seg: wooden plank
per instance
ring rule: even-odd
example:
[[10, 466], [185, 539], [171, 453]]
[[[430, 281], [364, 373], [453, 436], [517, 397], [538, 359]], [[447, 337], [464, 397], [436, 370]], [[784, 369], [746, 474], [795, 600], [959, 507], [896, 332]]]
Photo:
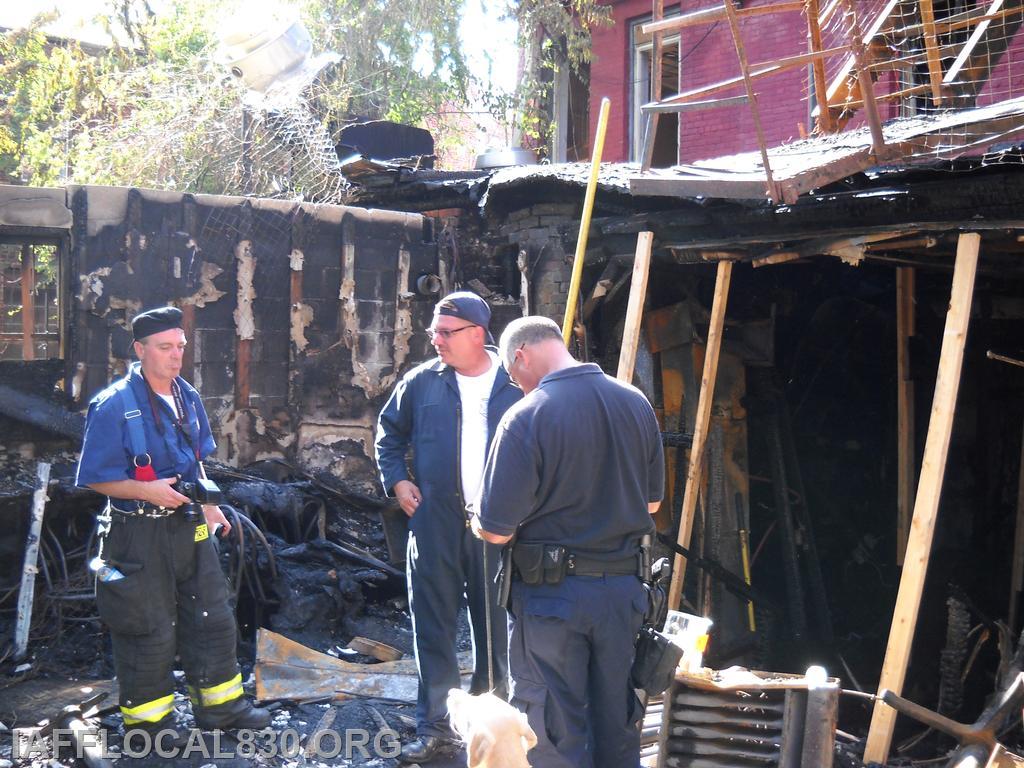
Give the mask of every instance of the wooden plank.
[[32, 246], [26, 243], [22, 246], [21, 267], [21, 290], [22, 348], [22, 359], [28, 361], [35, 360], [34, 338], [34, 322], [35, 318], [34, 305], [35, 272], [34, 267], [34, 256]]
[[1024, 434], [1022, 434], [1022, 447], [1019, 467], [1017, 504], [1014, 542], [1008, 616], [1008, 624], [1011, 636], [1015, 636], [1018, 609], [1017, 609], [1020, 593], [1024, 588]]
[[[677, 542], [688, 549], [690, 543], [709, 424], [729, 291], [733, 262], [723, 261], [718, 264], [706, 350], [694, 427], [694, 433], [688, 469]], [[681, 555], [675, 554], [667, 605], [671, 609], [676, 609], [680, 604], [687, 561]]]
[[[855, 59], [852, 54], [846, 60], [828, 86], [826, 102], [833, 108], [842, 108], [844, 104], [854, 98], [854, 91], [853, 84], [860, 81], [852, 80], [850, 76], [855, 67]], [[887, 0], [887, 3], [861, 38], [862, 42], [867, 45], [878, 35], [879, 31], [886, 23], [900, 9], [900, 0]], [[836, 130], [841, 130], [846, 121], [839, 120], [836, 126]]]
[[829, 0], [829, 2], [821, 12], [819, 16], [819, 26], [827, 26], [832, 17], [839, 8], [843, 0]]
[[867, 67], [867, 49], [862, 36], [854, 0], [846, 0], [847, 11], [850, 18], [850, 29], [851, 45], [862, 98], [864, 102], [864, 107], [872, 138], [872, 149], [874, 153], [879, 154], [884, 151], [885, 142], [880, 117], [874, 95], [873, 83]]
[[[798, 54], [757, 64], [749, 73], [750, 79], [757, 79], [775, 74], [825, 58], [847, 52], [850, 46], [840, 46], [820, 51], [803, 54]], [[693, 101], [700, 97], [714, 94], [746, 83], [743, 74], [738, 76], [677, 94], [662, 101], [660, 105], [668, 105]]]
[[901, 267], [896, 270], [897, 340], [897, 370], [898, 444], [897, 448], [898, 472], [896, 563], [903, 566], [911, 520], [915, 474], [914, 415], [914, 384], [911, 374], [909, 355], [910, 340], [915, 334], [915, 318], [914, 295], [915, 273], [913, 268]]
[[[982, 21], [976, 27], [946, 74], [943, 82], [952, 83], [957, 81], [972, 55], [984, 39], [992, 21]], [[1004, 0], [992, 0], [985, 15], [992, 15], [996, 13], [1002, 8]]]
[[[981, 240], [977, 233], [963, 233], [959, 238], [949, 306], [941, 349], [927, 437], [904, 565], [878, 690], [888, 689], [899, 695], [902, 691], [914, 635], [934, 532], [952, 431]], [[875, 704], [865, 749], [864, 762], [885, 763], [890, 749], [896, 714], [895, 710], [878, 700]]]
[[[819, 107], [818, 114], [818, 128], [825, 132], [833, 132], [834, 124], [828, 105], [828, 92], [826, 74], [823, 59], [817, 58], [812, 63], [813, 80], [815, 97]], [[807, 0], [808, 46], [811, 53], [819, 53], [823, 49], [819, 17], [818, 0]]]
[[764, 177], [731, 179], [732, 178], [675, 178], [635, 177], [630, 180], [630, 190], [635, 195], [669, 196], [676, 197], [699, 197], [730, 199], [763, 199], [766, 181]]
[[[657, 31], [653, 33], [652, 48], [652, 70], [650, 80], [651, 87], [650, 98], [654, 101], [661, 101], [663, 94], [663, 76], [664, 32]], [[644, 149], [642, 161], [642, 170], [650, 168], [653, 158], [653, 153], [656, 140], [660, 117], [658, 112], [654, 112], [645, 118], [645, 126]], [[652, 16], [655, 22], [662, 20], [664, 16], [664, 0], [653, 0]], [[673, 90], [678, 88], [678, 84]]]
[[632, 383], [647, 285], [653, 240], [653, 233], [649, 231], [641, 231], [638, 235], [629, 296], [617, 373], [617, 378], [627, 383]]
[[932, 97], [936, 105], [940, 105], [942, 100], [942, 93], [941, 89], [943, 77], [940, 55], [938, 48], [934, 10], [932, 0], [919, 0], [919, 6], [923, 27], [923, 40], [926, 51]]
[[[690, 27], [724, 20], [728, 18], [728, 12], [724, 5], [709, 8], [678, 16], [674, 16], [660, 21], [651, 21], [640, 26], [642, 34], [652, 34], [658, 32], [667, 33]], [[784, 12], [803, 11], [804, 7], [803, 1], [789, 0], [768, 5], [738, 9], [737, 14], [739, 19]]]
[[[876, 95], [876, 103], [880, 101], [893, 101], [927, 92], [931, 86], [927, 84], [922, 84], [897, 91]], [[840, 105], [833, 105], [834, 108], [841, 108], [851, 114], [854, 111], [864, 106], [864, 101], [859, 99], [846, 102]]]
[[[1011, 8], [1004, 8], [998, 12], [990, 13], [985, 10], [976, 8], [949, 16], [941, 20], [935, 21], [936, 34], [941, 35], [961, 29], [969, 28], [981, 22], [999, 20], [1016, 15], [1024, 15], [1024, 7], [1016, 6]], [[906, 37], [921, 34], [924, 29], [923, 23], [912, 24], [887, 28], [879, 32], [880, 36]], [[958, 49], [960, 44], [955, 44]]]
[[678, 113], [704, 110], [728, 106], [737, 106], [749, 103], [746, 94], [725, 98], [677, 103], [651, 103], [642, 105], [641, 109], [644, 114], [651, 113], [663, 113], [667, 112]]
[[14, 661], [21, 661], [27, 654], [33, 608], [35, 585], [35, 577], [38, 572], [38, 558], [42, 527], [51, 467], [48, 462], [40, 462], [37, 466], [37, 481], [34, 493], [29, 524], [29, 533], [26, 543], [20, 587], [18, 596], [13, 655]]
[[797, 251], [780, 251], [764, 257], [757, 258], [752, 261], [753, 268], [759, 268], [765, 266], [792, 262], [803, 258], [803, 254]]
[[753, 120], [764, 172], [766, 177], [766, 189], [768, 197], [775, 202], [779, 202], [781, 198], [774, 184], [766, 139], [764, 133], [756, 95], [754, 91], [744, 44], [739, 26], [739, 21], [736, 8], [733, 0], [725, 0], [724, 5], [728, 18], [730, 28], [744, 81], [744, 85], [749, 101], [751, 115]]

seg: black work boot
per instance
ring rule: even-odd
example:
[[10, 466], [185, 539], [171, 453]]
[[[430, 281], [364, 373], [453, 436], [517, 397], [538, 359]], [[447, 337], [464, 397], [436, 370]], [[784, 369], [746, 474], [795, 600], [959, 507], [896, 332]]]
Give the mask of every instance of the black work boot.
[[124, 743], [129, 746], [129, 751], [136, 753], [150, 753], [180, 751], [188, 745], [188, 736], [179, 729], [175, 723], [173, 716], [169, 716], [156, 723], [140, 723], [133, 725], [125, 725]]
[[452, 742], [440, 736], [425, 735], [427, 736], [419, 736], [413, 741], [403, 746], [397, 759], [401, 763], [426, 763], [441, 755]]
[[226, 704], [194, 711], [196, 726], [204, 730], [217, 730], [242, 729], [261, 730], [270, 726], [271, 722], [271, 714], [268, 709], [255, 707], [248, 698], [240, 698]]

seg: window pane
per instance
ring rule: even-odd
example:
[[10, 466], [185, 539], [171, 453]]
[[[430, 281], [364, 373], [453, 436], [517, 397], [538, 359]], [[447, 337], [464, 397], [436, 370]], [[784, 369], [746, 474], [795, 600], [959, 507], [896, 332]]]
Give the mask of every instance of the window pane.
[[[27, 359], [45, 359], [60, 357], [60, 250], [56, 244], [0, 243], [0, 359]], [[25, 315], [25, 286], [30, 289], [29, 314]], [[25, 334], [32, 336], [31, 345], [26, 349]]]

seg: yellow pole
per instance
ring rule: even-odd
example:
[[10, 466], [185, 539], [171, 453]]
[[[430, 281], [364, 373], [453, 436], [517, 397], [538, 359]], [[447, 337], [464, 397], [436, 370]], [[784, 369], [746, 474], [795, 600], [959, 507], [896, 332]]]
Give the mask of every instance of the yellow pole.
[[[744, 579], [748, 586], [752, 584], [749, 547], [749, 532], [744, 529], [739, 529], [739, 535], [741, 550], [742, 564]], [[756, 632], [756, 626], [754, 605], [752, 601], [747, 600], [748, 622], [750, 632]]]
[[595, 138], [590, 177], [588, 182], [575, 254], [571, 279], [563, 323], [563, 341], [568, 345], [571, 338], [575, 311], [578, 300], [585, 254], [597, 184], [610, 107], [610, 101], [606, 96], [601, 102]]

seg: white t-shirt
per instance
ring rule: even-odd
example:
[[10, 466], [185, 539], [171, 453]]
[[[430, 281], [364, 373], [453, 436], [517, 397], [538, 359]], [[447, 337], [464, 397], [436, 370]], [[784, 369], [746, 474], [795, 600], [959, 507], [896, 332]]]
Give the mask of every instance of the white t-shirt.
[[173, 395], [167, 394], [167, 395], [155, 393], [170, 406], [172, 412], [177, 418], [177, 409]]
[[489, 370], [475, 377], [466, 376], [455, 372], [460, 394], [462, 411], [461, 428], [461, 449], [460, 462], [463, 498], [467, 504], [474, 504], [482, 483], [482, 477], [486, 459], [488, 432], [487, 415], [489, 398], [495, 381], [499, 365], [497, 356], [488, 350], [492, 365]]

